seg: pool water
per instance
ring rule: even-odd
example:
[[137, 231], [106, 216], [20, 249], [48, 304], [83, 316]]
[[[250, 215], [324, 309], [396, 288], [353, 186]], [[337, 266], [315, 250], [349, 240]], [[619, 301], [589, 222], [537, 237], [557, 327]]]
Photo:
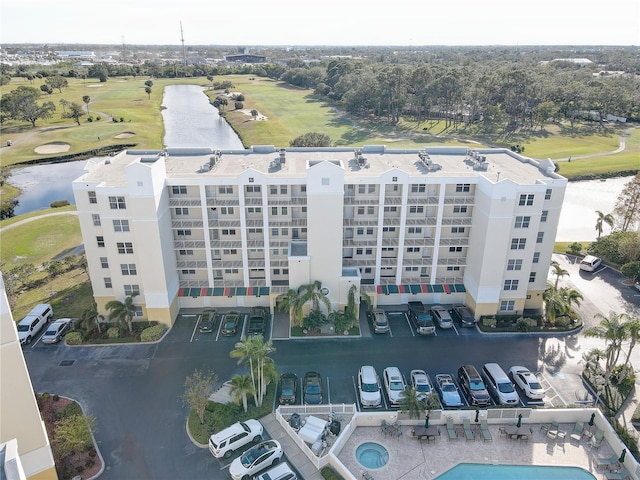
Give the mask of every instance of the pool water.
[[359, 463], [366, 468], [371, 469], [375, 469], [380, 468], [387, 464], [389, 460], [389, 454], [385, 447], [379, 444], [372, 442], [366, 442], [357, 447], [355, 455]]
[[443, 474], [437, 477], [436, 480], [595, 480], [596, 478], [590, 473], [578, 467], [514, 465], [461, 464], [459, 464]]

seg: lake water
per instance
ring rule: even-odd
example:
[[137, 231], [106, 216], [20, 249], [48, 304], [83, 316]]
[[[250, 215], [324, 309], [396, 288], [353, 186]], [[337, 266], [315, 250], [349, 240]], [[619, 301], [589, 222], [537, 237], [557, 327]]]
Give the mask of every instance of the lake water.
[[[203, 92], [203, 87], [192, 85], [178, 85], [165, 87], [162, 113], [165, 131], [164, 143], [166, 147], [209, 147], [219, 149], [244, 149], [242, 143], [235, 132], [224, 119], [219, 116], [217, 109], [210, 105], [208, 98]], [[66, 200], [73, 204], [74, 200], [71, 182], [82, 174], [86, 160], [70, 162], [14, 168], [9, 182], [19, 188], [22, 192], [18, 198], [19, 204], [14, 211], [16, 216], [49, 207], [53, 201]]]

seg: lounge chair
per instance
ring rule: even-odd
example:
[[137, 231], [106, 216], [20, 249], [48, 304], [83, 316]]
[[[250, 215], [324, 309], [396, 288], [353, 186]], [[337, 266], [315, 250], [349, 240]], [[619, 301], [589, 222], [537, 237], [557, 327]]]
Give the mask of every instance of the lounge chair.
[[474, 440], [475, 438], [474, 432], [472, 431], [470, 423], [470, 419], [464, 417], [463, 422], [463, 430], [467, 441], [468, 440]]
[[590, 440], [590, 445], [595, 448], [599, 448], [602, 442], [604, 435], [604, 431], [599, 429], [598, 429], [594, 435]]
[[617, 454], [614, 454], [610, 457], [604, 458], [600, 457], [596, 457], [594, 458], [594, 462], [596, 467], [599, 468], [606, 467], [604, 468], [610, 469], [614, 466], [618, 464], [618, 458], [619, 458]]
[[623, 466], [619, 472], [605, 472], [605, 478], [608, 480], [625, 480], [631, 477], [630, 472], [624, 467]]
[[579, 421], [577, 422], [576, 422], [573, 430], [571, 434], [570, 433], [570, 438], [571, 440], [575, 440], [576, 442], [580, 442], [583, 434], [584, 427], [584, 423]]
[[484, 441], [491, 441], [493, 440], [490, 430], [489, 432], [488, 424], [486, 419], [481, 419], [480, 422], [480, 430], [482, 434]]
[[454, 426], [453, 419], [452, 417], [447, 417], [447, 428], [448, 436], [449, 440], [457, 440], [458, 436]]
[[559, 428], [559, 423], [555, 421], [553, 421], [549, 424], [545, 424], [541, 425], [540, 430], [542, 432], [557, 431]]

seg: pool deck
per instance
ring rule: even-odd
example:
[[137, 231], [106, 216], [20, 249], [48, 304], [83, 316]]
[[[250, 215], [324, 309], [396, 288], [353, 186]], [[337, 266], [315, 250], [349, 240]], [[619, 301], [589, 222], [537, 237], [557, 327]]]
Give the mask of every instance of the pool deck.
[[[402, 435], [398, 438], [384, 435], [380, 427], [357, 427], [353, 432], [338, 456], [340, 460], [358, 480], [362, 477], [363, 471], [367, 471], [373, 480], [418, 480], [433, 479], [460, 463], [573, 466], [580, 467], [592, 473], [597, 479], [604, 478], [604, 469], [597, 470], [594, 463], [594, 457], [610, 457], [615, 453], [604, 439], [598, 449], [590, 447], [588, 439], [584, 436], [580, 442], [570, 440], [569, 435], [573, 428], [573, 424], [560, 424], [560, 431], [567, 432], [564, 443], [557, 443], [548, 439], [540, 424], [522, 424], [532, 428], [534, 434], [531, 440], [514, 440], [500, 434], [499, 425], [489, 425], [493, 440], [484, 442], [478, 429], [475, 440], [466, 441], [460, 428], [457, 440], [448, 440], [446, 426], [440, 426], [441, 436], [433, 442], [428, 443], [411, 436], [411, 426], [401, 426]], [[386, 447], [389, 452], [389, 462], [383, 467], [376, 469], [366, 469], [357, 462], [355, 455], [356, 447], [365, 442], [376, 442]]]

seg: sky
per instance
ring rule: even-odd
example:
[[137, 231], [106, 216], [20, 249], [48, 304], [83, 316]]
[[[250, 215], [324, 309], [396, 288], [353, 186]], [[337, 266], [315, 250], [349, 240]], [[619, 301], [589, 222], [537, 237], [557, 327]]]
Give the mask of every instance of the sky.
[[181, 44], [180, 21], [183, 29], [185, 45], [288, 45], [396, 45], [400, 46], [453, 45], [640, 45], [640, 0], [285, 0], [232, 0], [227, 2], [208, 0], [0, 0], [0, 43], [112, 44], [117, 45], [177, 45]]

